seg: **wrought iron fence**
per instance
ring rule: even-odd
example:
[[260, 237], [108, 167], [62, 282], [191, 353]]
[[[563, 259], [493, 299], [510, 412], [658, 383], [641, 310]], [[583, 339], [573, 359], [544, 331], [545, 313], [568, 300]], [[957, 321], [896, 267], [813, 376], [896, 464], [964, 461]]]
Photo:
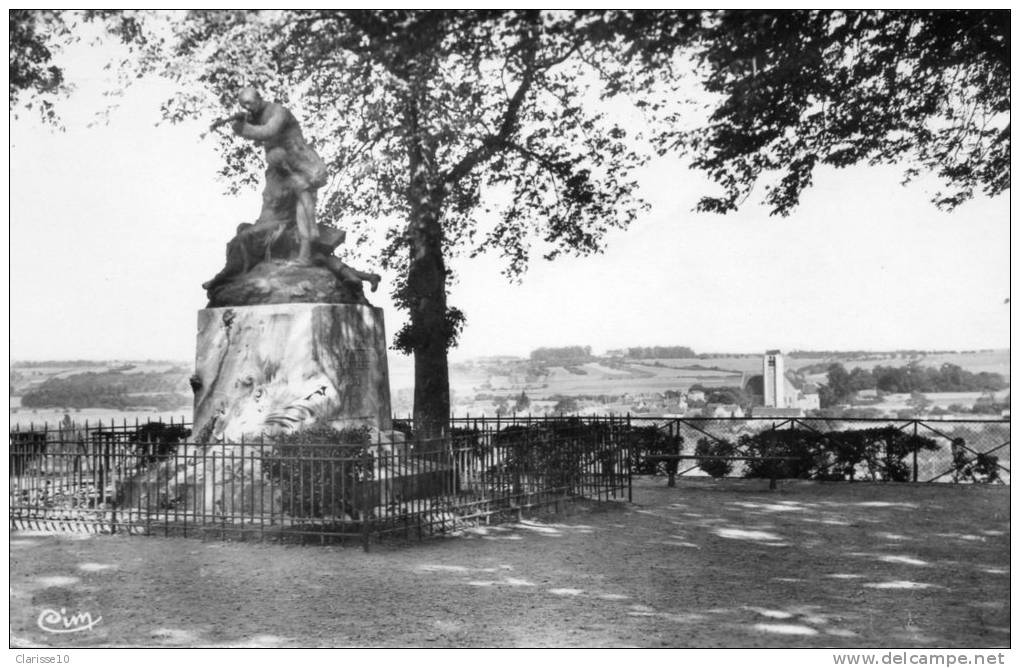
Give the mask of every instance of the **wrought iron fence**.
[[[779, 477], [806, 477], [829, 480], [863, 480], [972, 483], [977, 482], [1010, 484], [1010, 425], [1008, 420], [915, 420], [847, 418], [631, 418], [632, 424], [654, 429], [669, 446], [657, 443], [652, 447], [656, 452], [687, 456], [705, 455], [704, 459], [684, 459], [677, 463], [638, 458], [636, 473], [668, 473], [668, 467], [674, 467], [674, 475], [759, 476], [768, 477], [778, 467]], [[769, 455], [795, 456], [796, 462], [770, 463], [754, 460]], [[751, 461], [710, 460], [709, 455], [720, 457], [749, 457]], [[641, 452], [641, 440], [634, 443], [634, 452]]]
[[[924, 482], [1010, 482], [1010, 430], [1008, 421], [961, 420], [946, 421], [797, 418], [515, 418], [453, 418], [444, 438], [416, 439], [411, 422], [394, 421], [404, 439], [353, 431], [314, 440], [298, 438], [204, 445], [190, 442], [190, 426], [184, 423], [45, 425], [10, 431], [10, 519], [12, 528], [37, 528], [310, 542], [358, 541], [366, 547], [381, 536], [421, 537], [475, 523], [518, 517], [527, 510], [559, 505], [576, 499], [630, 499], [632, 474], [804, 477], [831, 480], [890, 480]], [[664, 461], [656, 455], [703, 456]]]
[[381, 536], [421, 537], [474, 523], [495, 521], [582, 498], [603, 500], [630, 498], [630, 456], [626, 421], [615, 419], [574, 419], [526, 419], [511, 423], [480, 420], [454, 422], [444, 438], [417, 439], [406, 422], [404, 438], [354, 430], [310, 439], [303, 436], [206, 445], [191, 443], [189, 425], [181, 423], [69, 425], [14, 430], [10, 434], [10, 519], [13, 528], [36, 528], [310, 542], [358, 541], [366, 547]]

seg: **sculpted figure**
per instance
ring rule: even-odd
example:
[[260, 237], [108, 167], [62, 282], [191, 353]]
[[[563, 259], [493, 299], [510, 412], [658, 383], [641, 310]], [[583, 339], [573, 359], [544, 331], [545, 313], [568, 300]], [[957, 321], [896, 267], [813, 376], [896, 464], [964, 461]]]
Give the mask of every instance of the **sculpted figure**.
[[[235, 237], [226, 245], [226, 265], [216, 276], [203, 284], [202, 288], [211, 291], [248, 271], [264, 257], [270, 256], [274, 247], [285, 256], [293, 247], [292, 236], [276, 234], [276, 230], [267, 231], [270, 238], [266, 238], [266, 230], [258, 231], [257, 224], [241, 223], [237, 228]], [[341, 259], [333, 255], [334, 250], [342, 243], [346, 235], [343, 231], [324, 226], [317, 226], [316, 240], [312, 247], [311, 264], [327, 269], [340, 281], [347, 284], [351, 290], [360, 291], [361, 282], [369, 283], [371, 291], [375, 292], [381, 279], [378, 274], [357, 270], [344, 263]]]
[[288, 109], [277, 103], [266, 102], [254, 88], [246, 87], [239, 94], [238, 102], [247, 113], [247, 118], [233, 118], [231, 128], [236, 135], [254, 141], [265, 148], [267, 168], [262, 212], [250, 234], [258, 234], [268, 231], [275, 237], [279, 236], [293, 215], [300, 242], [296, 263], [303, 265], [312, 265], [312, 245], [317, 239], [315, 220], [317, 189], [327, 184], [326, 164], [307, 143], [296, 119]]
[[368, 282], [373, 293], [377, 290], [381, 277], [377, 274], [358, 270], [345, 264], [343, 261], [331, 254], [323, 254], [314, 256], [316, 263], [326, 268], [337, 277], [337, 279], [351, 286], [355, 286], [359, 287], [362, 282]]
[[366, 303], [361, 284], [366, 281], [375, 292], [381, 279], [377, 274], [355, 270], [332, 254], [346, 236], [344, 231], [315, 223], [316, 194], [327, 180], [325, 163], [307, 143], [293, 114], [282, 105], [265, 101], [254, 88], [248, 87], [239, 92], [238, 101], [244, 111], [216, 121], [210, 130], [229, 124], [235, 134], [265, 147], [266, 169], [261, 211], [255, 223], [242, 223], [227, 246], [225, 266], [214, 278], [202, 284], [209, 294], [210, 307], [298, 301], [321, 301], [335, 303]]

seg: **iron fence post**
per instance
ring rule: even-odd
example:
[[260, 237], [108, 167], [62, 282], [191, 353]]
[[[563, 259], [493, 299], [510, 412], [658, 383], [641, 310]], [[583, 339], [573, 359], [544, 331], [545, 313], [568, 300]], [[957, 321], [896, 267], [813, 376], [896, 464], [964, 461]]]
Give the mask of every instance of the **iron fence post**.
[[917, 483], [918, 477], [918, 446], [917, 441], [918, 423], [915, 419], [913, 423], [913, 435], [914, 439], [913, 446], [913, 472], [912, 481]]
[[626, 432], [624, 440], [626, 444], [628, 457], [628, 472], [627, 476], [628, 494], [628, 502], [632, 503], [632, 489], [633, 459], [634, 455], [633, 448], [631, 427], [629, 412], [627, 413]]
[[[679, 467], [678, 460], [675, 462], [667, 461], [668, 483], [668, 487], [676, 487], [676, 474]], [[680, 455], [680, 448], [675, 438], [674, 431], [674, 424], [671, 422], [669, 429], [669, 437], [673, 446], [673, 454]]]
[[[108, 472], [108, 484], [112, 489], [110, 500], [110, 519], [111, 535], [116, 534], [116, 526], [117, 522], [116, 509], [116, 478], [109, 473], [113, 471], [111, 450], [112, 444], [108, 441], [104, 447], [104, 467]], [[104, 486], [102, 492], [104, 499], [106, 498], [106, 486]]]
[[368, 477], [368, 473], [371, 465], [371, 458], [370, 454], [366, 452], [362, 458], [363, 471], [362, 492], [362, 547], [365, 552], [370, 552], [371, 524], [369, 504], [371, 493], [370, 487], [371, 483]]

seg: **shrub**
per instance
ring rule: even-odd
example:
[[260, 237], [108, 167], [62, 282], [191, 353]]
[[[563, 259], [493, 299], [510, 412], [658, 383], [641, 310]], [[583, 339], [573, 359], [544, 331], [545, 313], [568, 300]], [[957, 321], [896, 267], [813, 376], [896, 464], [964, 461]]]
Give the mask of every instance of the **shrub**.
[[631, 427], [629, 434], [632, 472], [637, 475], [662, 475], [676, 472], [679, 461], [648, 461], [648, 456], [671, 454], [680, 454], [684, 440], [681, 435], [671, 436], [657, 427], [648, 426], [646, 427]]
[[577, 418], [535, 421], [529, 425], [516, 424], [506, 427], [494, 435], [492, 441], [493, 447], [502, 451], [497, 463], [488, 470], [492, 480], [501, 480], [516, 493], [533, 489], [563, 488], [568, 494], [577, 489], [591, 467], [601, 466], [604, 473], [614, 465], [614, 443], [611, 438], [613, 426], [606, 422], [586, 422]]
[[371, 444], [368, 427], [347, 429], [340, 431], [322, 425], [304, 431], [274, 437], [273, 452], [262, 460], [267, 473], [281, 491], [283, 511], [295, 517], [340, 517], [345, 514], [353, 517], [363, 505], [358, 497], [362, 485], [374, 478], [374, 464], [367, 448]]
[[851, 430], [826, 434], [826, 445], [833, 458], [828, 470], [831, 479], [848, 480], [853, 481], [860, 465], [864, 464], [873, 480], [880, 465], [879, 451], [875, 439], [869, 437], [868, 430]]
[[953, 478], [954, 482], [991, 483], [1001, 480], [998, 469], [998, 457], [990, 454], [979, 453], [972, 460], [971, 453], [965, 447], [965, 441], [961, 438], [955, 438], [951, 443], [954, 467]]
[[746, 434], [739, 437], [738, 447], [750, 457], [793, 457], [790, 461], [758, 460], [748, 460], [745, 477], [811, 478], [820, 475], [828, 468], [829, 458], [822, 435], [815, 431], [802, 429], [765, 430], [757, 434]]
[[912, 476], [910, 463], [906, 461], [908, 457], [921, 450], [933, 451], [938, 449], [938, 445], [932, 438], [905, 433], [892, 427], [886, 428], [865, 430], [869, 435], [873, 434], [881, 447], [884, 455], [881, 465], [882, 476], [884, 480], [903, 482], [911, 480]]
[[131, 442], [136, 458], [136, 467], [142, 467], [171, 458], [176, 452], [179, 445], [185, 442], [191, 434], [191, 430], [179, 424], [168, 424], [160, 422], [149, 422], [137, 429], [131, 436]]
[[[695, 454], [704, 456], [708, 455], [715, 456], [735, 456], [737, 452], [736, 446], [731, 441], [703, 438], [698, 440], [695, 449]], [[714, 459], [698, 459], [698, 466], [704, 471], [714, 478], [724, 477], [732, 472], [733, 466], [733, 461]]]

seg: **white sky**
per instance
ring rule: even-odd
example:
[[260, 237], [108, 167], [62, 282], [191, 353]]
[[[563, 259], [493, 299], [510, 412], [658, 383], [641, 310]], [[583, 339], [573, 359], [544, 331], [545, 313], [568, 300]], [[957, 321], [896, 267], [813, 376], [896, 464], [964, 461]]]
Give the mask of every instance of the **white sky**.
[[[948, 215], [928, 202], [938, 185], [928, 179], [901, 188], [899, 168], [823, 169], [791, 218], [771, 218], [752, 195], [741, 212], [724, 216], [694, 213], [695, 201], [711, 187], [677, 160], [660, 160], [642, 173], [642, 189], [654, 209], [626, 231], [612, 233], [604, 256], [535, 261], [520, 285], [506, 282], [494, 257], [451, 262], [461, 280], [451, 289], [450, 302], [465, 311], [469, 322], [453, 358], [501, 354], [525, 355], [538, 346], [591, 345], [596, 352], [628, 346], [689, 345], [699, 352], [757, 352], [767, 349], [1009, 348], [1009, 196], [971, 201]], [[13, 359], [107, 358], [194, 358], [196, 312], [207, 302], [200, 284], [222, 268], [224, 247], [239, 222], [256, 218], [260, 202], [258, 191], [234, 199], [216, 179], [219, 160], [211, 141], [198, 139], [209, 118], [177, 127], [155, 126], [165, 90], [160, 82], [143, 82], [130, 92], [107, 126], [85, 127], [101, 100], [102, 74], [88, 57], [76, 59], [69, 72], [79, 91], [62, 108], [68, 132], [53, 133], [25, 114], [10, 123], [10, 352]], [[388, 334], [396, 333], [404, 318], [387, 300], [385, 285], [369, 299], [386, 310]]]

